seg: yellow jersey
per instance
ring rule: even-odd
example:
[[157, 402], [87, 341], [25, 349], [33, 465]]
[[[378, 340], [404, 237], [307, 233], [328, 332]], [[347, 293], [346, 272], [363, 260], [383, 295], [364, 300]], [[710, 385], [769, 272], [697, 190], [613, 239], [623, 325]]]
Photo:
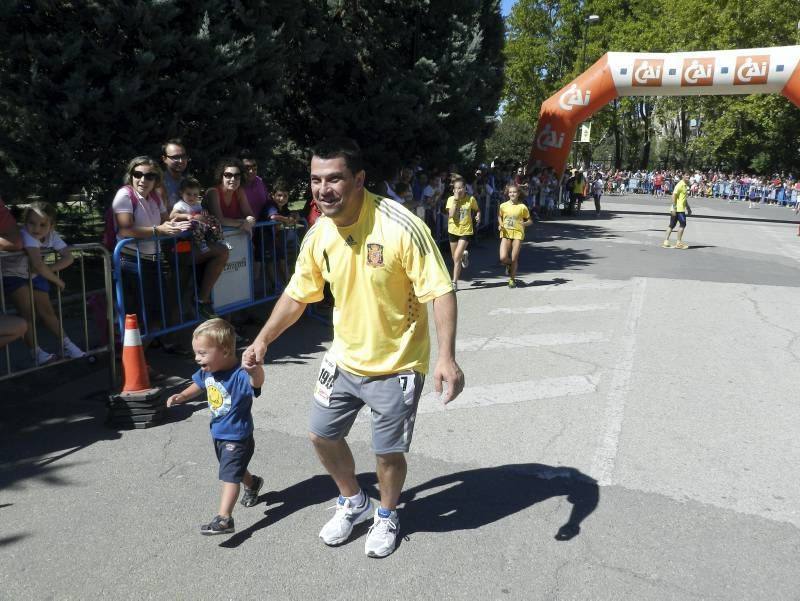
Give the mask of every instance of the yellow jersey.
[[673, 195], [676, 212], [686, 212], [687, 196], [687, 183], [681, 179], [676, 185], [673, 191]]
[[530, 219], [530, 214], [527, 206], [522, 203], [513, 203], [509, 200], [500, 205], [499, 209], [500, 235], [501, 238], [515, 239], [524, 240], [525, 228], [523, 223]]
[[473, 234], [473, 216], [479, 209], [476, 199], [472, 195], [458, 200], [455, 196], [450, 196], [447, 201], [446, 208], [449, 212], [450, 207], [456, 207], [454, 217], [448, 219], [448, 233], [460, 236], [468, 236]]
[[365, 377], [391, 374], [406, 370], [428, 372], [430, 347], [426, 302], [453, 291], [447, 268], [427, 226], [415, 215], [393, 200], [380, 197], [365, 190], [359, 217], [353, 225], [339, 228], [330, 218], [322, 216], [306, 234], [299, 250], [295, 271], [285, 292], [297, 302], [308, 303], [321, 301], [325, 282], [329, 283], [335, 302], [333, 313], [334, 337], [330, 352], [337, 364], [349, 372]]

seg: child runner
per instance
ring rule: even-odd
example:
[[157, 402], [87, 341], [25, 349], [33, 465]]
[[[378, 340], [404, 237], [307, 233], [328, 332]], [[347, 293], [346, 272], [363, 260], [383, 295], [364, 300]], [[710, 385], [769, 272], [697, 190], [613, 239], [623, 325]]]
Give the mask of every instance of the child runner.
[[[57, 273], [72, 264], [73, 258], [68, 246], [54, 229], [56, 216], [56, 211], [53, 205], [40, 201], [35, 201], [24, 212], [21, 233], [23, 248], [26, 256], [17, 256], [5, 260], [3, 268], [3, 282], [4, 290], [27, 323], [27, 330], [24, 339], [37, 365], [52, 361], [56, 355], [45, 351], [34, 343], [33, 323], [34, 311], [48, 329], [58, 337], [63, 337], [64, 356], [71, 358], [79, 358], [86, 355], [63, 331], [55, 314], [49, 295], [51, 283], [63, 291], [66, 285]], [[58, 260], [49, 266], [42, 261], [42, 254], [55, 251], [59, 256]], [[37, 274], [32, 278], [33, 292], [32, 299], [29, 290], [29, 267]]]
[[499, 208], [498, 225], [500, 236], [499, 258], [502, 263], [506, 265], [506, 272], [509, 277], [508, 285], [511, 289], [516, 287], [515, 277], [517, 272], [518, 260], [521, 246], [525, 233], [524, 228], [529, 226], [533, 223], [527, 206], [521, 202], [519, 188], [512, 184], [506, 187], [507, 201], [501, 204]]
[[192, 376], [193, 383], [180, 393], [170, 396], [166, 403], [167, 407], [182, 403], [206, 391], [208, 404], [212, 415], [210, 429], [219, 465], [219, 479], [224, 483], [218, 512], [208, 524], [201, 526], [201, 535], [227, 534], [235, 532], [232, 512], [240, 491], [240, 483], [245, 484], [241, 504], [247, 508], [257, 504], [259, 491], [263, 485], [263, 479], [250, 473], [247, 468], [255, 447], [253, 435], [254, 425], [251, 410], [254, 395], [258, 396], [264, 380], [264, 372], [261, 364], [247, 369], [240, 366], [236, 356], [235, 347], [236, 334], [232, 325], [219, 317], [202, 323], [194, 330], [192, 343], [196, 361], [201, 368]]
[[466, 184], [464, 179], [459, 176], [453, 179], [453, 187], [454, 195], [449, 197], [446, 204], [446, 208], [448, 212], [448, 229], [451, 252], [453, 259], [453, 272], [452, 281], [454, 290], [458, 290], [458, 282], [462, 268], [466, 268], [470, 262], [467, 248], [469, 239], [473, 234], [473, 213], [476, 224], [480, 222], [481, 214], [475, 197], [466, 195]]

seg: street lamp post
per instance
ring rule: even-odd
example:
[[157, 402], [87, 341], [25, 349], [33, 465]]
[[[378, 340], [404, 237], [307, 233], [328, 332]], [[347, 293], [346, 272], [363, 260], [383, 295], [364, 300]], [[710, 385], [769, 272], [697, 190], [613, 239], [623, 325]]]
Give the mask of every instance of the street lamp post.
[[[585, 72], [586, 68], [586, 51], [588, 32], [589, 25], [594, 25], [600, 22], [601, 18], [598, 14], [591, 14], [584, 18], [583, 34], [582, 39], [582, 72]], [[577, 139], [573, 144], [574, 149], [573, 158], [576, 168], [578, 160], [577, 143]]]
[[582, 43], [583, 43], [582, 58], [582, 68], [585, 72], [586, 66], [586, 47], [587, 43], [588, 27], [595, 24], [599, 23], [601, 19], [599, 15], [592, 14], [584, 18], [583, 38]]

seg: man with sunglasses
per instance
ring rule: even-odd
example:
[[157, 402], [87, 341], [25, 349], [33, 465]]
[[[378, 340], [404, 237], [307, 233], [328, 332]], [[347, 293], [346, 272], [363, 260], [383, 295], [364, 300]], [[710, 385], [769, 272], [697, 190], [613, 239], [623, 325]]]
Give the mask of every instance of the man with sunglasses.
[[181, 200], [180, 185], [181, 180], [188, 175], [187, 170], [189, 157], [184, 144], [181, 139], [175, 138], [169, 140], [162, 145], [162, 155], [161, 159], [165, 167], [162, 183], [160, 187], [159, 192], [165, 204], [167, 211], [170, 212], [175, 203]]

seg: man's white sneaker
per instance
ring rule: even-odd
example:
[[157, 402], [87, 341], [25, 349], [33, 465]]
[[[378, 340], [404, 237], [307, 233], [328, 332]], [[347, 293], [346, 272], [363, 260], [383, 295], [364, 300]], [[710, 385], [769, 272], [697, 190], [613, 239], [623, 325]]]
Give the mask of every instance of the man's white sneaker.
[[324, 525], [319, 534], [319, 536], [326, 545], [333, 546], [344, 543], [348, 539], [352, 532], [354, 526], [365, 521], [371, 516], [373, 509], [372, 501], [365, 493], [365, 502], [359, 507], [354, 507], [348, 498], [339, 496], [337, 502], [335, 515]]
[[382, 517], [376, 508], [374, 516], [374, 523], [370, 528], [365, 543], [365, 554], [369, 557], [381, 558], [389, 555], [395, 550], [396, 544], [396, 540], [399, 530], [399, 518], [396, 511], [391, 511], [388, 517]]
[[461, 260], [461, 264], [462, 268], [467, 268], [469, 265], [469, 251], [465, 250], [463, 253]]

